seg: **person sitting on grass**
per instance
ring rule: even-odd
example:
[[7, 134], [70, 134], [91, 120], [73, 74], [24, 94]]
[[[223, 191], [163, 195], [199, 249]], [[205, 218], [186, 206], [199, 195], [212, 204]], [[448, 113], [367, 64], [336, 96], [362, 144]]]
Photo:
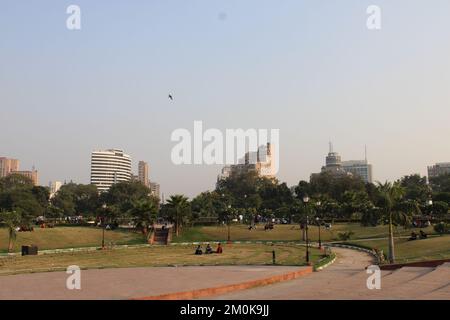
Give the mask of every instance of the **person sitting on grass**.
[[213, 251], [209, 243], [208, 242], [205, 252], [205, 254], [212, 254], [213, 252]]
[[221, 254], [223, 251], [221, 244], [222, 243], [218, 243], [218, 247], [217, 248], [216, 253]]
[[422, 239], [426, 239], [427, 238], [427, 234], [422, 230], [420, 230], [420, 238]]
[[417, 235], [413, 230], [411, 233], [411, 238], [410, 236], [409, 240], [417, 240]]
[[202, 249], [200, 245], [199, 244], [195, 252], [195, 255], [202, 255], [203, 253]]

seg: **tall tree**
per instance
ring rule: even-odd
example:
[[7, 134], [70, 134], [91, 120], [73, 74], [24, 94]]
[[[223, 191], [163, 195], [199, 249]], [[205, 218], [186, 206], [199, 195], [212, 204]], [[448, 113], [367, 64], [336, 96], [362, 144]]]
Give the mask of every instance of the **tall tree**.
[[9, 211], [15, 211], [20, 214], [20, 219], [22, 224], [31, 224], [34, 218], [43, 215], [46, 205], [47, 207], [48, 192], [46, 188], [40, 187], [35, 187], [30, 179], [21, 175], [15, 174], [10, 175], [0, 179], [0, 210]]
[[431, 194], [431, 190], [427, 183], [426, 177], [422, 177], [418, 174], [414, 174], [412, 175], [408, 175], [401, 178], [400, 183], [401, 187], [403, 187], [405, 192], [404, 197], [406, 199], [416, 200], [421, 204], [425, 204], [428, 199], [430, 198]]
[[388, 246], [389, 248], [388, 259], [390, 263], [395, 263], [395, 256], [393, 226], [399, 224], [405, 226], [410, 225], [411, 216], [414, 214], [419, 214], [420, 210], [418, 204], [415, 200], [406, 199], [404, 198], [405, 190], [401, 185], [399, 181], [393, 183], [387, 182], [383, 183], [377, 183], [378, 197], [376, 205], [389, 225], [389, 242]]
[[430, 180], [430, 185], [433, 191], [434, 192], [438, 193], [439, 192], [443, 192], [450, 193], [450, 174], [446, 174], [444, 175], [440, 175], [435, 177], [431, 177]]
[[172, 195], [167, 202], [168, 213], [170, 218], [175, 222], [176, 235], [179, 236], [181, 228], [184, 223], [191, 214], [191, 207], [188, 198], [182, 195]]
[[16, 238], [16, 228], [20, 226], [21, 222], [21, 216], [19, 212], [13, 211], [0, 211], [0, 221], [2, 221], [6, 226], [7, 227], [9, 240], [8, 241], [8, 252], [13, 252], [14, 242]]
[[310, 192], [309, 196], [313, 197], [317, 195], [325, 195], [337, 201], [342, 202], [346, 191], [363, 192], [365, 191], [365, 184], [361, 177], [342, 174], [334, 174], [330, 172], [323, 172], [318, 174], [311, 177], [310, 186]]
[[131, 208], [129, 209], [128, 213], [130, 217], [134, 222], [137, 228], [140, 229], [148, 241], [151, 233], [150, 232], [156, 220], [158, 212], [158, 198], [151, 198], [134, 201]]
[[218, 217], [218, 211], [220, 208], [220, 196], [215, 192], [202, 192], [193, 199], [191, 203], [193, 216], [194, 219], [201, 217]]

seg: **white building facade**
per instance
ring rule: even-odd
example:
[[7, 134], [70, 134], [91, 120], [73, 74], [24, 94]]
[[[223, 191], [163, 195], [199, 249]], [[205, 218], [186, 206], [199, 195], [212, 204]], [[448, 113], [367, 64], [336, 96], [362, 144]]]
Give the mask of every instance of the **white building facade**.
[[60, 181], [51, 181], [49, 184], [50, 194], [50, 198], [53, 198], [57, 192], [58, 192], [62, 185], [62, 182]]
[[265, 145], [259, 146], [257, 151], [251, 152], [247, 152], [242, 159], [239, 160], [237, 164], [232, 165], [224, 167], [219, 178], [225, 178], [238, 174], [246, 173], [251, 171], [255, 171], [259, 176], [264, 177], [271, 178], [275, 178], [276, 174], [276, 163], [275, 165], [276, 158], [274, 152], [274, 146], [270, 142]]
[[123, 152], [123, 150], [117, 149], [108, 149], [106, 150], [93, 151], [91, 155], [91, 184], [96, 185], [98, 190], [101, 192], [106, 192], [114, 184], [119, 182], [130, 181], [132, 177], [131, 166], [131, 157]]
[[365, 183], [371, 183], [373, 182], [372, 175], [372, 165], [367, 162], [369, 161], [365, 160], [352, 160], [348, 161], [343, 161], [342, 164], [343, 169], [347, 172], [352, 174], [352, 175], [361, 177]]

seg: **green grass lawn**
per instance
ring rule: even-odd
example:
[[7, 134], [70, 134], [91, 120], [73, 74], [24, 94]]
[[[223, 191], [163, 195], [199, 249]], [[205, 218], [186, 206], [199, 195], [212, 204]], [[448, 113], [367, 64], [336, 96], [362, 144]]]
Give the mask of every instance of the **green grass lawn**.
[[[430, 260], [445, 259], [450, 259], [450, 235], [444, 235], [442, 236], [437, 236], [419, 240], [409, 241], [406, 239], [395, 239], [395, 250], [396, 262], [399, 263]], [[388, 240], [372, 240], [370, 241], [361, 241], [353, 242], [357, 245], [361, 245], [372, 248], [377, 248], [383, 250], [386, 255], [388, 252]]]
[[[40, 250], [77, 247], [100, 246], [102, 238], [102, 229], [93, 227], [68, 227], [62, 226], [60, 227], [43, 229], [37, 228], [32, 232], [18, 232], [14, 248], [15, 252], [19, 252], [22, 245], [37, 245]], [[264, 231], [263, 225], [259, 225], [256, 230], [249, 231], [246, 225], [232, 225], [231, 230], [231, 239], [237, 241], [253, 240], [281, 241], [299, 241], [301, 237], [301, 231], [298, 225], [275, 225], [274, 230]], [[387, 226], [363, 227], [356, 223], [345, 224], [337, 223], [332, 226], [331, 230], [321, 229], [321, 239], [325, 241], [339, 241], [338, 234], [342, 232], [349, 231], [355, 232], [351, 239], [361, 239], [387, 237]], [[173, 242], [212, 241], [223, 241], [227, 239], [227, 226], [202, 226], [185, 229], [180, 237], [173, 236]], [[145, 243], [142, 235], [132, 231], [123, 230], [105, 231], [105, 243], [124, 244], [132, 244]], [[8, 241], [8, 236], [6, 228], [0, 228], [0, 253], [7, 251]], [[318, 240], [318, 226], [309, 226], [309, 238], [313, 241]], [[395, 236], [406, 236], [410, 234], [410, 230], [398, 229]], [[425, 230], [429, 235], [433, 232], [431, 226]]]
[[[186, 246], [179, 245], [173, 246], [155, 246], [143, 248], [137, 248], [102, 250], [87, 252], [64, 253], [32, 256], [13, 256], [0, 259], [0, 274], [10, 274], [47, 271], [54, 270], [64, 270], [70, 265], [78, 265], [81, 269], [95, 268], [138, 267], [147, 267], [177, 265], [264, 265], [272, 264], [272, 250], [276, 251], [276, 265], [289, 265], [293, 266], [305, 264], [305, 248], [301, 246], [287, 245], [243, 244], [234, 244], [230, 245], [224, 244], [222, 254], [215, 254], [198, 256], [194, 254], [196, 246], [192, 245]], [[313, 263], [323, 257], [319, 249], [312, 248], [310, 258]], [[215, 243], [212, 248], [215, 249]]]
[[[3, 264], [7, 261], [13, 270], [20, 269], [26, 269], [30, 260], [32, 268], [39, 267], [45, 268], [49, 266], [66, 267], [69, 262], [85, 267], [133, 266], [179, 264], [185, 264], [196, 263], [197, 257], [191, 255], [193, 248], [181, 246], [157, 247], [93, 252], [75, 253], [63, 253], [33, 257], [15, 257], [8, 260], [1, 260]], [[36, 228], [34, 232], [19, 232], [15, 244], [15, 251], [19, 252], [22, 245], [37, 245], [39, 250], [63, 248], [101, 246], [102, 229], [93, 227], [57, 227], [49, 229]], [[398, 262], [450, 258], [450, 235], [409, 242], [401, 238], [396, 238], [396, 256]], [[387, 253], [387, 239], [368, 240], [372, 238], [386, 238], [388, 234], [387, 226], [363, 227], [356, 223], [345, 224], [337, 223], [332, 226], [331, 230], [321, 229], [321, 240], [326, 241], [339, 241], [338, 234], [347, 231], [351, 231], [355, 233], [349, 241], [372, 248], [377, 247]], [[301, 231], [298, 225], [275, 225], [274, 230], [264, 231], [262, 224], [255, 230], [249, 231], [246, 225], [232, 225], [231, 230], [231, 239], [235, 241], [299, 241], [301, 237]], [[271, 256], [267, 245], [251, 245], [247, 247], [243, 244], [232, 248], [225, 254], [219, 257], [204, 256], [201, 261], [207, 264], [224, 264], [271, 263]], [[174, 237], [173, 242], [218, 241], [223, 241], [227, 239], [227, 226], [201, 226], [185, 229], [180, 237]], [[105, 231], [105, 244], [135, 244], [144, 243], [144, 238], [140, 233], [124, 230]], [[277, 245], [279, 252], [280, 264], [296, 264], [304, 253], [299, 253], [302, 248]], [[0, 252], [6, 252], [8, 243], [7, 229], [2, 228], [0, 232]], [[318, 241], [318, 226], [309, 226], [309, 237], [311, 241]], [[399, 227], [395, 231], [395, 236], [409, 236], [411, 231]], [[433, 234], [432, 227], [422, 229], [429, 234]], [[243, 252], [237, 252], [234, 248], [244, 248]]]
[[[274, 229], [269, 231], [264, 231], [264, 226], [260, 224], [256, 230], [249, 231], [247, 225], [231, 225], [231, 239], [236, 241], [255, 240], [282, 241], [298, 241], [302, 239], [299, 225], [275, 225]], [[380, 238], [388, 236], [388, 227], [384, 225], [373, 227], [363, 227], [357, 223], [338, 223], [333, 225], [330, 230], [326, 230], [322, 226], [321, 231], [321, 239], [325, 241], [339, 241], [338, 233], [349, 231], [355, 232], [351, 239], [357, 239]], [[179, 242], [218, 240], [222, 241], [227, 239], [227, 226], [201, 226], [191, 228], [184, 231], [180, 237], [173, 237], [173, 241]], [[318, 240], [318, 226], [311, 225], [309, 228], [309, 238], [313, 241]], [[410, 234], [411, 230], [401, 228], [397, 228], [395, 232], [395, 236], [406, 236]], [[434, 232], [431, 226], [422, 230], [430, 234]]]
[[[19, 252], [22, 245], [37, 245], [39, 250], [63, 248], [101, 246], [102, 238], [102, 229], [93, 227], [56, 227], [54, 228], [35, 228], [33, 232], [18, 232], [14, 247], [14, 251]], [[107, 244], [111, 242], [115, 244], [131, 244], [144, 243], [144, 239], [142, 235], [135, 232], [124, 230], [114, 230], [110, 231], [105, 231], [105, 243]], [[7, 252], [8, 242], [8, 233], [6, 228], [0, 228], [0, 252]]]

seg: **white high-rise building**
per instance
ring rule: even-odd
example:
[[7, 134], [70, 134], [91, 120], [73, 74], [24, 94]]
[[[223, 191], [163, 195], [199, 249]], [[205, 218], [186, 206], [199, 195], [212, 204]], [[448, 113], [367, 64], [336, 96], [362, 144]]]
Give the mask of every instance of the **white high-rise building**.
[[99, 191], [102, 192], [107, 191], [115, 183], [126, 181], [130, 181], [132, 176], [131, 169], [131, 157], [123, 152], [123, 150], [117, 149], [108, 149], [106, 150], [93, 151], [91, 155], [91, 184], [96, 185]]
[[365, 160], [350, 160], [348, 161], [343, 161], [342, 164], [343, 169], [347, 172], [352, 174], [352, 175], [361, 177], [364, 182], [368, 183], [372, 183], [372, 165], [367, 162], [369, 161]]
[[53, 198], [57, 192], [58, 192], [62, 185], [62, 182], [58, 181], [51, 181], [49, 184], [50, 194], [50, 198]]

